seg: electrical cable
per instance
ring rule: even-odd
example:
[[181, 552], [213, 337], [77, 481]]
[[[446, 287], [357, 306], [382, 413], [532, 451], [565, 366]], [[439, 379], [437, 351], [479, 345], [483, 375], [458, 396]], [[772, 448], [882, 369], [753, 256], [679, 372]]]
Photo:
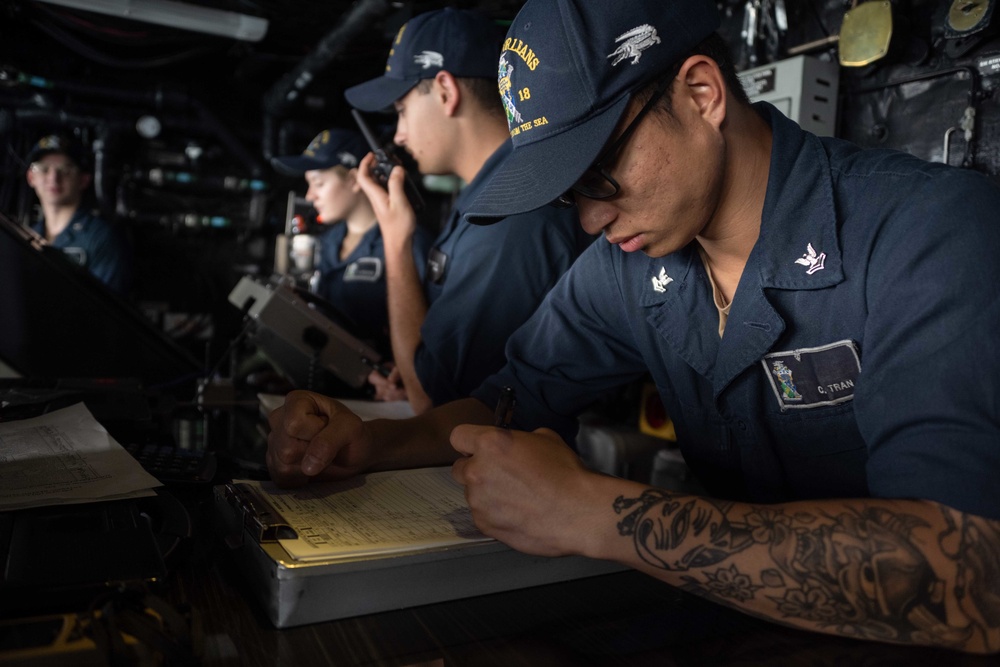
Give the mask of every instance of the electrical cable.
[[823, 32], [824, 37], [829, 37], [831, 33], [827, 27], [819, 8], [816, 3], [812, 2], [807, 3], [811, 10], [821, 31]]

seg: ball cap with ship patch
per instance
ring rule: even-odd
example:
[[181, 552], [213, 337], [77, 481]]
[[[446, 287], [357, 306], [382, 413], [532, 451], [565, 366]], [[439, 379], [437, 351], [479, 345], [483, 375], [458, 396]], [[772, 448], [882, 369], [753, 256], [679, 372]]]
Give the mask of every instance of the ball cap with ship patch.
[[81, 142], [71, 136], [59, 134], [50, 134], [40, 138], [28, 153], [26, 159], [29, 164], [33, 163], [50, 154], [64, 154], [80, 169], [85, 171], [89, 169], [89, 161], [88, 156]]
[[270, 161], [277, 171], [290, 176], [299, 176], [310, 170], [322, 170], [342, 165], [349, 170], [357, 167], [362, 159], [369, 151], [368, 146], [360, 134], [346, 129], [328, 129], [319, 133], [300, 155], [275, 157]]
[[493, 79], [496, 75], [496, 62], [503, 31], [487, 16], [479, 11], [450, 8], [424, 13], [412, 18], [399, 29], [393, 41], [383, 75], [347, 89], [344, 94], [351, 105], [363, 111], [381, 111], [389, 108], [422, 80], [434, 78], [438, 72], [444, 70], [456, 77], [483, 78]]
[[594, 161], [618, 124], [633, 92], [657, 78], [718, 29], [721, 18], [712, 0], [631, 0], [624, 2], [585, 0], [528, 0], [514, 19], [503, 44], [499, 62], [498, 81], [514, 148], [469, 208], [468, 220], [483, 225], [546, 205], [568, 190]]

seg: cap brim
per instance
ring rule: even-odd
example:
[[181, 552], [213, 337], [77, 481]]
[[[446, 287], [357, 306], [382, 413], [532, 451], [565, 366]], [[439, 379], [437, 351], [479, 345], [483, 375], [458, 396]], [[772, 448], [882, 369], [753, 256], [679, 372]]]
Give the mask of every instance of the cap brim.
[[37, 161], [46, 155], [52, 154], [57, 151], [45, 150], [36, 150], [29, 152], [25, 159], [28, 164], [31, 164]]
[[87, 161], [77, 154], [70, 151], [59, 149], [34, 149], [26, 156], [25, 160], [29, 165], [49, 155], [59, 154], [64, 155], [68, 158], [80, 169], [86, 171], [89, 167]]
[[363, 111], [374, 112], [384, 111], [390, 109], [396, 101], [403, 97], [418, 83], [420, 79], [404, 80], [382, 76], [344, 90], [345, 97], [352, 106]]
[[495, 223], [507, 216], [535, 210], [552, 202], [570, 188], [597, 157], [613, 131], [628, 104], [630, 95], [623, 95], [618, 101], [581, 124], [557, 134], [514, 148], [496, 170], [470, 206], [466, 217], [471, 223], [483, 225]]
[[275, 157], [271, 159], [271, 163], [274, 169], [280, 173], [290, 176], [303, 176], [307, 171], [314, 170], [320, 170], [330, 168], [334, 164], [327, 164], [309, 157], [301, 156], [281, 157]]

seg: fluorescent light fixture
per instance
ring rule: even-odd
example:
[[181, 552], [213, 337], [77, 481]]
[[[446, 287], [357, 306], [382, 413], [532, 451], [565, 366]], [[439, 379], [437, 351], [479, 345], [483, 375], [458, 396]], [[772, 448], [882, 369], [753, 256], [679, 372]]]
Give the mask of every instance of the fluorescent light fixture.
[[176, 28], [254, 42], [259, 41], [265, 36], [269, 23], [267, 19], [234, 12], [199, 6], [171, 0], [39, 0], [51, 4]]

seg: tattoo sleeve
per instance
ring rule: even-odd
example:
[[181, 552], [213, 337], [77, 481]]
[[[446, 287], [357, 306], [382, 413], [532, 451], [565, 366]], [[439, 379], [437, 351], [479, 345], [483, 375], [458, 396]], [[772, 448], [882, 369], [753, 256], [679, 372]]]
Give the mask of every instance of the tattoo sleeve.
[[987, 652], [1000, 650], [1000, 523], [961, 513], [933, 503], [878, 501], [830, 501], [761, 507], [713, 500], [648, 488], [637, 498], [618, 497], [614, 503], [619, 535], [631, 539], [638, 556], [654, 569], [679, 573], [670, 579], [686, 590], [788, 625], [858, 638]]

